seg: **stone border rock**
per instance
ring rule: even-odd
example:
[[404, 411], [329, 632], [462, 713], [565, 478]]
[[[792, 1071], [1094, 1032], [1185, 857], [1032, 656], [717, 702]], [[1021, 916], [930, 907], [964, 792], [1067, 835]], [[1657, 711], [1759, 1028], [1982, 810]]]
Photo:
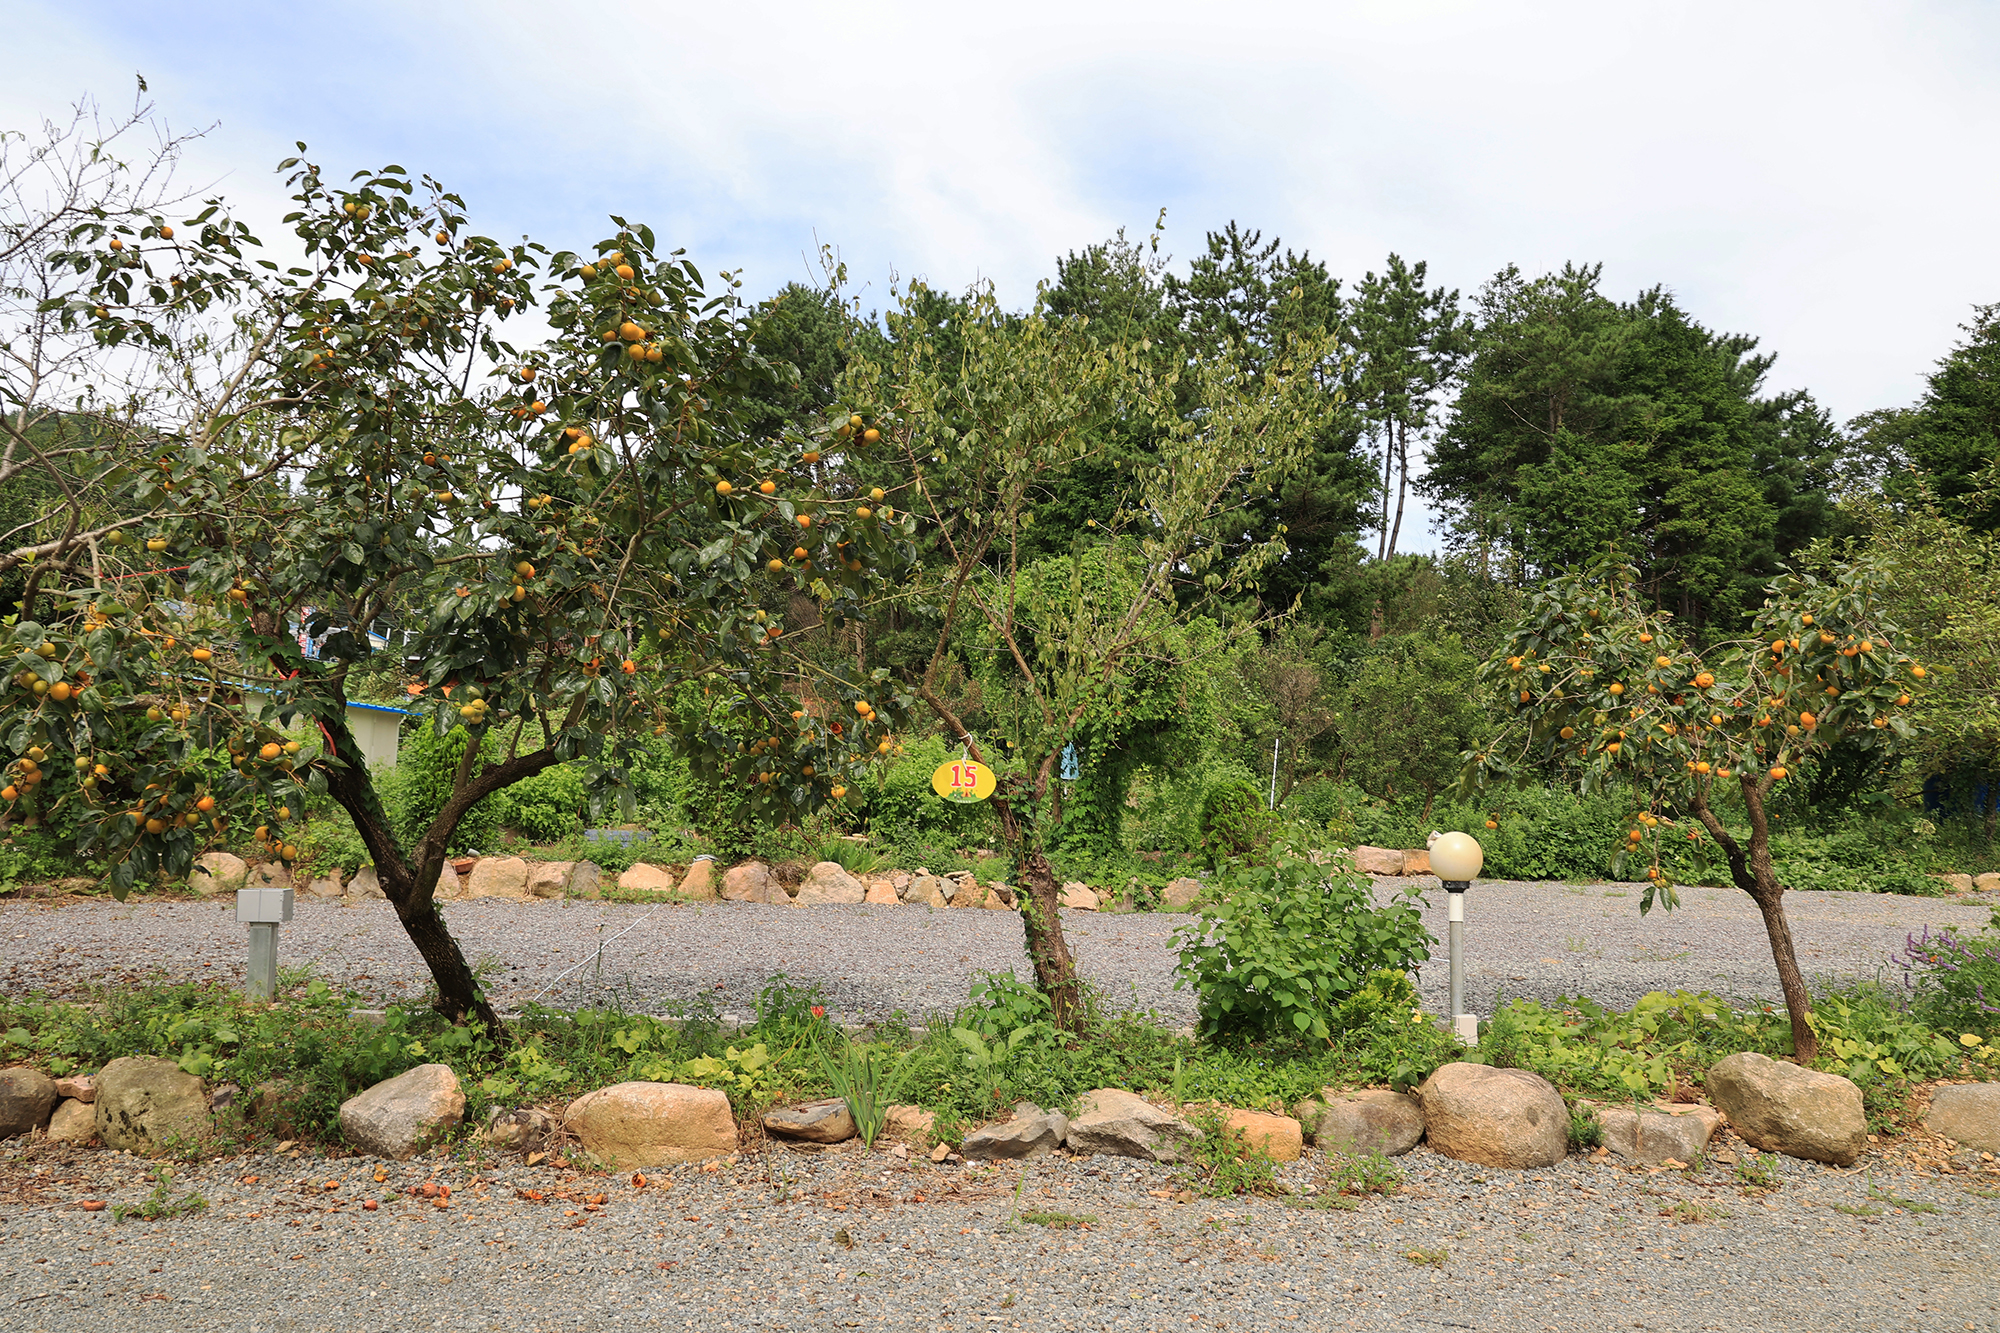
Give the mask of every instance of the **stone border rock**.
[[[621, 892], [675, 902], [745, 902], [805, 907], [827, 905], [923, 906], [1018, 911], [1020, 898], [1012, 885], [980, 881], [971, 870], [938, 875], [924, 869], [851, 875], [833, 861], [814, 864], [797, 884], [786, 886], [766, 863], [750, 860], [725, 869], [712, 858], [700, 858], [687, 865], [638, 862], [613, 877], [591, 861], [551, 862], [512, 856], [467, 857], [443, 867], [435, 895], [440, 902], [497, 899], [512, 902], [602, 897], [607, 881]], [[187, 886], [201, 896], [214, 897], [247, 885], [283, 886], [293, 883], [285, 866], [274, 862], [249, 865], [224, 852], [200, 858]], [[373, 865], [362, 865], [351, 877], [336, 869], [301, 887], [304, 895], [329, 901], [350, 902], [384, 897]], [[1148, 909], [1131, 888], [1121, 891], [1073, 881], [1061, 885], [1060, 902], [1067, 911], [1134, 913]], [[1167, 883], [1154, 910], [1160, 913], [1193, 913], [1206, 899], [1206, 885], [1186, 876]]]

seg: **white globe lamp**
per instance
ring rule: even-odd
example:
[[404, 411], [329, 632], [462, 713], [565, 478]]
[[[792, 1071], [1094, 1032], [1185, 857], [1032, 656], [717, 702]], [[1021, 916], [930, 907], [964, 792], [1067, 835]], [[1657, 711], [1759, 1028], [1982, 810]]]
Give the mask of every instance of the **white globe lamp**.
[[1433, 872], [1439, 876], [1448, 894], [1448, 921], [1450, 984], [1450, 1005], [1454, 1032], [1463, 1040], [1470, 1043], [1477, 1041], [1477, 1017], [1464, 1011], [1463, 957], [1464, 895], [1483, 864], [1483, 849], [1476, 839], [1465, 833], [1451, 832], [1437, 837], [1430, 845], [1430, 862]]

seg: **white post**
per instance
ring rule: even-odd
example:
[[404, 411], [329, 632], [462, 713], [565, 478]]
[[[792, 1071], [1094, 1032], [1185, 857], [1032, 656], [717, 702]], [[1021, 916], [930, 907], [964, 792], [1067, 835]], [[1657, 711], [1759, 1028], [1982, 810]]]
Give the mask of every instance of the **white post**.
[[1273, 756], [1268, 806], [1269, 810], [1275, 810], [1275, 791], [1277, 776], [1279, 745], [1279, 737], [1274, 735], [1273, 750]]

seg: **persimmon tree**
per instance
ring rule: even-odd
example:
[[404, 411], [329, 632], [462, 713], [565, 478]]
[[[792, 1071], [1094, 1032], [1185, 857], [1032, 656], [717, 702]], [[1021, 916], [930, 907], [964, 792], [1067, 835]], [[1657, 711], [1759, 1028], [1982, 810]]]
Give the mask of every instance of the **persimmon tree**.
[[[1067, 744], [1087, 745], [1094, 722], [1111, 722], [1144, 668], [1169, 659], [1183, 663], [1193, 642], [1219, 656], [1249, 625], [1189, 636], [1185, 593], [1221, 606], [1253, 589], [1258, 575], [1285, 554], [1282, 536], [1246, 541], [1245, 506], [1299, 467], [1315, 423], [1319, 389], [1310, 370], [1327, 362], [1324, 344], [1293, 346], [1254, 376], [1205, 359], [1156, 375], [1143, 347], [1099, 340], [1082, 319], [1052, 320], [1040, 306], [1021, 316], [1001, 311], [988, 288], [968, 300], [947, 352], [912, 311], [913, 293], [890, 323], [896, 351], [886, 364], [859, 360], [843, 379], [843, 394], [905, 460], [907, 479], [896, 501], [915, 511], [939, 560], [919, 591], [937, 607], [938, 631], [927, 664], [905, 684], [972, 756], [994, 768], [1000, 781], [992, 803], [1019, 884], [1026, 950], [1058, 1027], [1076, 1033], [1085, 1018], [1079, 982], [1059, 916], [1059, 886], [1046, 856], [1065, 814], [1056, 766]], [[1051, 488], [1108, 448], [1113, 425], [1148, 431], [1157, 442], [1155, 459], [1132, 469], [1114, 520], [1067, 534], [1074, 596], [1051, 599], [1039, 589], [1035, 616], [1024, 615], [1023, 536]], [[1009, 749], [971, 734], [941, 688], [942, 673], [969, 627], [988, 647], [1023, 703]], [[1095, 593], [1109, 585], [1121, 589], [1114, 606]]]
[[[336, 184], [294, 158], [291, 259], [273, 258], [216, 200], [190, 220], [109, 216], [85, 220], [53, 261], [74, 277], [59, 310], [109, 357], [172, 368], [175, 388], [131, 405], [101, 459], [100, 482], [138, 521], [139, 536], [32, 589], [11, 632], [12, 679], [0, 697], [0, 743], [11, 753], [14, 800], [36, 800], [34, 773], [75, 765], [80, 852], [109, 861], [112, 891], [187, 870], [201, 850], [224, 842], [236, 811], [276, 859], [288, 859], [302, 790], [323, 791], [354, 821], [394, 910], [437, 983], [440, 1011], [501, 1028], [433, 900], [452, 830], [482, 798], [560, 762], [582, 761], [595, 796], [629, 801], [624, 763], [641, 732], [670, 733], [703, 771], [730, 784], [748, 812], [791, 818], [843, 793], [847, 770], [875, 752], [897, 714], [856, 681], [792, 655], [780, 609], [800, 586], [834, 615], [907, 557], [895, 526], [815, 490], [810, 466], [859, 440], [844, 419], [815, 434], [759, 439], [739, 425], [739, 407], [779, 377], [754, 351], [733, 286], [711, 295], [694, 264], [633, 224], [579, 255], [475, 234], [457, 195], [393, 166]], [[349, 675], [382, 652], [394, 655], [425, 725], [471, 733], [440, 812], [411, 842], [399, 837], [346, 721]], [[672, 696], [693, 680], [740, 726], [683, 721]], [[507, 341], [508, 320], [540, 303], [553, 335], [533, 347]], [[835, 720], [828, 726], [792, 698], [799, 685]]]
[[[1783, 901], [1786, 890], [1771, 856], [1768, 804], [1777, 785], [1796, 779], [1840, 740], [1879, 751], [1913, 735], [1910, 714], [1927, 671], [1900, 648], [1901, 632], [1883, 616], [1885, 571], [1869, 561], [1840, 565], [1826, 579], [1791, 573], [1771, 583], [1746, 637], [1697, 649], [1638, 592], [1636, 571], [1613, 554], [1530, 593], [1503, 649], [1479, 668], [1505, 721], [1490, 745], [1468, 756], [1467, 778], [1474, 785], [1513, 780], [1529, 785], [1555, 773], [1574, 774], [1585, 792], [1630, 790], [1634, 806], [1619, 867], [1632, 857], [1649, 860], [1640, 911], [1678, 905], [1674, 882], [1659, 853], [1664, 838], [1713, 839], [1733, 884], [1751, 897], [1762, 917], [1790, 1018], [1795, 1054], [1807, 1064], [1817, 1057], [1810, 993], [1798, 965]], [[1737, 837], [1718, 808], [1726, 791], [1740, 801], [1748, 838]]]

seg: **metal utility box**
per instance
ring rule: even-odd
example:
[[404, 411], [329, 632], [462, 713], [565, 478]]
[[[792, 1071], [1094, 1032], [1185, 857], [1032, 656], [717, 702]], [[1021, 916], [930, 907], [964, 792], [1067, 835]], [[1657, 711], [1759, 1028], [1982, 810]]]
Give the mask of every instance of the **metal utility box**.
[[294, 913], [294, 891], [291, 887], [241, 888], [236, 895], [236, 921], [240, 924], [256, 925], [261, 924], [274, 925], [292, 921]]

